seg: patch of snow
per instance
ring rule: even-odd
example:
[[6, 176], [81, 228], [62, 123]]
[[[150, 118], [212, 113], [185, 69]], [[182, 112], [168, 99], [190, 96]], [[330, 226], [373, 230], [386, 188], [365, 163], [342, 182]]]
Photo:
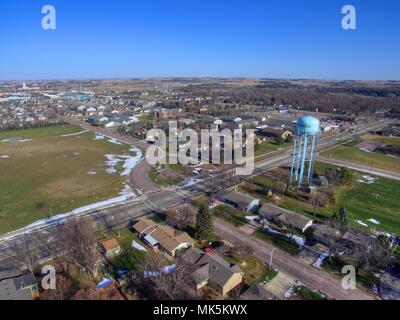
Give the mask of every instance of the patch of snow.
[[61, 135], [61, 137], [67, 137], [80, 135], [84, 133], [89, 132], [89, 130], [83, 130], [83, 131], [75, 133]]
[[368, 227], [368, 225], [360, 220], [355, 220], [356, 223], [365, 227]]
[[128, 176], [132, 169], [138, 164], [142, 157], [142, 153], [140, 149], [135, 146], [132, 146], [129, 150], [129, 152], [135, 152], [135, 156], [131, 156], [127, 157], [125, 161], [123, 166], [124, 170], [121, 174], [123, 176]]
[[162, 269], [162, 273], [167, 274], [174, 272], [176, 269], [176, 264], [171, 264], [173, 265], [166, 266]]
[[0, 159], [5, 159], [9, 158], [9, 155], [0, 155]]
[[132, 242], [132, 247], [133, 247], [138, 250], [141, 251], [147, 252], [147, 249], [138, 243], [134, 240]]
[[372, 151], [366, 148], [359, 148], [359, 150], [365, 152], [370, 153], [374, 153]]
[[380, 222], [372, 218], [367, 220], [377, 225], [381, 224], [380, 223]]
[[196, 184], [202, 181], [202, 179], [196, 179], [190, 178], [192, 179], [187, 180], [176, 187], [178, 189], [182, 189]]
[[105, 137], [103, 135], [97, 134], [96, 135], [93, 139], [94, 140], [103, 140]]
[[131, 171], [138, 163], [141, 159], [142, 158], [142, 154], [141, 150], [134, 146], [132, 146], [129, 150], [129, 152], [135, 152], [135, 156], [123, 155], [119, 155], [109, 154], [104, 156], [107, 158], [106, 164], [108, 167], [106, 170], [107, 173], [112, 174], [116, 173], [117, 171], [115, 168], [116, 164], [117, 165], [121, 162], [123, 162], [121, 176], [128, 176]]
[[323, 252], [317, 259], [313, 264], [312, 266], [317, 267], [315, 268], [320, 268], [325, 259], [329, 256], [329, 253], [327, 252]]
[[0, 142], [28, 142], [33, 140], [31, 139], [15, 138], [10, 138], [8, 139], [1, 139]]
[[245, 216], [246, 219], [250, 221], [253, 221], [257, 218], [259, 217], [257, 215], [253, 215], [251, 216]]
[[290, 234], [291, 233], [283, 233], [273, 229], [265, 225], [264, 230], [266, 229], [268, 232], [284, 236], [290, 238], [292, 238], [296, 243], [299, 247], [304, 247], [305, 243], [305, 239], [299, 236]]
[[86, 174], [91, 175], [95, 175], [98, 173], [94, 171], [90, 171]]
[[362, 178], [363, 179], [358, 179], [357, 182], [368, 184], [374, 184], [377, 180], [378, 179], [367, 175], [363, 175]]
[[114, 139], [109, 139], [108, 141], [113, 144], [120, 145], [124, 144]]

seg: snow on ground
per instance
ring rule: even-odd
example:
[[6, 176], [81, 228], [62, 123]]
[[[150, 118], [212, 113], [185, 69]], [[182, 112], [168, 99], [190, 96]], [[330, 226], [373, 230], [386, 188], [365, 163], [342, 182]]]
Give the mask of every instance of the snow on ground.
[[142, 158], [142, 154], [141, 150], [134, 146], [132, 146], [129, 150], [129, 152], [135, 152], [135, 156], [126, 155], [122, 155], [108, 154], [104, 156], [107, 158], [106, 164], [108, 167], [106, 170], [107, 173], [112, 174], [116, 173], [117, 171], [115, 167], [116, 166], [120, 163], [123, 162], [123, 171], [121, 172], [121, 176], [128, 176], [131, 171], [138, 163], [141, 159]]
[[5, 159], [9, 158], [9, 155], [0, 155], [0, 159]]
[[365, 227], [368, 227], [368, 225], [360, 220], [355, 220], [356, 223]]
[[88, 175], [95, 175], [98, 173], [94, 171], [90, 171], [89, 170]]
[[113, 144], [120, 145], [124, 144], [120, 142], [112, 138], [113, 139], [109, 139], [108, 141]]
[[377, 179], [377, 178], [366, 175], [364, 175], [363, 174], [362, 179], [358, 179], [357, 182], [368, 184], [372, 184], [376, 183]]
[[250, 221], [253, 221], [257, 218], [259, 217], [257, 215], [253, 215], [251, 216], [245, 216], [246, 219]]
[[192, 179], [189, 179], [182, 183], [178, 186], [175, 188], [179, 189], [182, 189], [196, 184], [202, 181], [202, 179], [196, 179], [190, 178]]
[[1, 139], [0, 142], [28, 142], [33, 140], [31, 139], [15, 138], [10, 138], [8, 139]]
[[377, 225], [381, 224], [380, 223], [380, 222], [372, 218], [371, 218], [367, 220]]
[[47, 224], [58, 223], [64, 219], [69, 217], [73, 215], [84, 213], [91, 210], [97, 209], [125, 201], [133, 198], [137, 196], [133, 192], [130, 187], [126, 185], [124, 190], [116, 197], [106, 200], [102, 201], [75, 209], [72, 211], [67, 213], [61, 214], [56, 215], [50, 218], [42, 219], [31, 224], [27, 228], [43, 224]]
[[294, 242], [295, 241], [298, 246], [303, 247], [305, 244], [305, 239], [299, 236], [295, 235], [291, 236], [293, 235], [289, 233], [283, 233], [273, 229], [265, 225], [264, 230], [267, 230], [268, 232], [277, 234], [290, 238], [292, 238]]
[[329, 256], [329, 253], [327, 252], [323, 252], [317, 259], [313, 264], [312, 266], [317, 267], [315, 268], [320, 268], [325, 259]]
[[94, 140], [103, 140], [105, 137], [102, 135], [98, 134], [97, 133], [93, 139]]
[[365, 152], [370, 153], [374, 153], [372, 151], [366, 148], [359, 148], [359, 150]]
[[138, 243], [134, 240], [132, 242], [132, 247], [134, 247], [136, 249], [140, 251], [144, 251], [147, 252], [147, 249]]
[[89, 130], [83, 130], [83, 131], [75, 133], [61, 135], [61, 137], [64, 137], [75, 136], [83, 134], [87, 132], [89, 132]]

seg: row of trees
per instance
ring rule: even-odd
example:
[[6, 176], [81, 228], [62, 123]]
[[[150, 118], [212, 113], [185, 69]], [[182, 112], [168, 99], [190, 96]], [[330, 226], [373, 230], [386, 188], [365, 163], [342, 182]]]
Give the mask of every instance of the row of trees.
[[0, 125], [0, 132], [24, 129], [40, 128], [51, 127], [67, 125], [68, 124], [67, 122], [59, 121], [35, 121], [33, 122], [29, 122], [17, 124], [16, 123], [12, 124], [10, 124]]

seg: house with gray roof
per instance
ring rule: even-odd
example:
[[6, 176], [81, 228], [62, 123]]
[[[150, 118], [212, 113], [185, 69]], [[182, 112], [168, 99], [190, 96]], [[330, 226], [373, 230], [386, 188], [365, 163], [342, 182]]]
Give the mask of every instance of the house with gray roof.
[[207, 253], [197, 248], [190, 248], [181, 256], [182, 260], [193, 267], [192, 279], [197, 290], [201, 289], [205, 286], [208, 286], [214, 289], [220, 294], [224, 296], [241, 283], [243, 278], [243, 272], [237, 265], [229, 263], [220, 256], [214, 253]]
[[282, 208], [277, 206], [270, 203], [266, 203], [259, 209], [259, 214], [268, 220], [274, 222], [274, 223], [283, 225], [287, 227], [291, 227], [298, 231], [303, 232], [313, 224], [313, 220], [306, 217], [302, 215]]
[[35, 277], [32, 273], [22, 274], [20, 272], [6, 271], [0, 271], [0, 300], [32, 300], [37, 297], [39, 293], [38, 288], [38, 283]]
[[254, 209], [259, 206], [260, 200], [249, 195], [237, 192], [219, 192], [221, 193], [217, 194], [217, 198], [223, 202], [239, 210], [246, 212], [248, 212]]

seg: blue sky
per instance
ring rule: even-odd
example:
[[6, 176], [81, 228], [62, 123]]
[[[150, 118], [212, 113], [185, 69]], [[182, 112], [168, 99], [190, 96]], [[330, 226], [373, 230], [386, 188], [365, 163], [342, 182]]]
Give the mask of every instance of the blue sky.
[[[111, 1], [79, 0], [15, 0], [11, 1], [0, 1], [0, 79], [7, 80], [94, 78], [190, 76], [294, 78], [400, 80], [400, 1], [396, 0], [227, 0], [115, 0]], [[57, 11], [57, 30], [45, 31], [41, 28], [41, 8], [47, 4], [53, 4]], [[341, 8], [348, 3], [354, 5], [357, 11], [357, 30], [342, 30], [341, 25]]]

